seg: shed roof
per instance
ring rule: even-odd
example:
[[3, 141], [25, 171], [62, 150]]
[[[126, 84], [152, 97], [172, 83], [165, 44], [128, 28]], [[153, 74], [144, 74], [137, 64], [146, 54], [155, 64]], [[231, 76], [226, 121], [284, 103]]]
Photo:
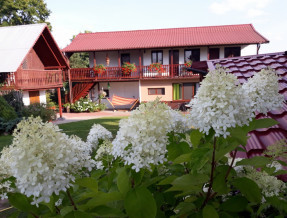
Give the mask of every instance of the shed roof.
[[243, 24], [241, 25], [209, 26], [201, 27], [174, 28], [166, 29], [141, 30], [131, 31], [104, 32], [88, 33], [81, 33], [77, 35], [70, 45], [69, 45], [61, 51], [68, 52], [97, 51], [110, 50], [140, 49], [147, 48], [183, 47], [190, 46], [224, 45], [252, 44], [263, 43], [270, 42], [255, 30], [252, 24]]
[[250, 137], [247, 143], [246, 149], [248, 150], [247, 156], [250, 157], [261, 154], [265, 150], [267, 146], [274, 144], [282, 139], [286, 140], [287, 136], [287, 69], [287, 52], [279, 52], [281, 53], [264, 54], [252, 56], [248, 56], [231, 58], [212, 60], [207, 62], [209, 70], [213, 70], [218, 63], [220, 66], [228, 68], [230, 73], [234, 74], [239, 79], [240, 83], [244, 83], [251, 77], [262, 69], [268, 67], [272, 67], [281, 78], [279, 81], [279, 92], [284, 95], [285, 102], [281, 110], [274, 110], [267, 113], [267, 115], [261, 114], [257, 114], [256, 117], [257, 119], [266, 118], [271, 118], [276, 120], [280, 123], [270, 128], [261, 129], [253, 131], [249, 133]]
[[40, 38], [41, 34], [45, 32], [46, 37], [48, 38], [47, 40], [51, 47], [54, 51], [56, 58], [60, 61], [61, 65], [68, 66], [56, 43], [47, 27], [45, 23], [35, 24], [14, 26], [0, 27], [0, 68], [0, 72], [15, 72], [21, 64], [29, 52]]

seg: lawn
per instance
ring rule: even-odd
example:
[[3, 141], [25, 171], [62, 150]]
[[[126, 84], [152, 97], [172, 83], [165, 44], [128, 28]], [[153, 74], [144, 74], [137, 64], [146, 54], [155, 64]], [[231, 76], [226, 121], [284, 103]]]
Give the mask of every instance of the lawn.
[[[63, 132], [69, 135], [76, 135], [83, 139], [85, 142], [90, 129], [94, 123], [100, 124], [112, 132], [114, 138], [119, 128], [119, 122], [122, 117], [110, 117], [108, 118], [101, 118], [76, 122], [68, 123], [59, 125], [59, 128], [63, 130]], [[8, 135], [9, 136], [0, 136], [0, 151], [1, 151], [3, 147], [8, 145], [11, 144], [12, 140], [12, 136]]]

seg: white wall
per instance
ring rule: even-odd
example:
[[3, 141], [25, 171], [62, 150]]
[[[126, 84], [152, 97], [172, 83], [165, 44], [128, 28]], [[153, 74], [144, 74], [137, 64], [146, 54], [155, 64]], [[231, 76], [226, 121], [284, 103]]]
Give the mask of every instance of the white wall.
[[39, 91], [40, 97], [40, 103], [46, 104], [46, 91], [45, 90], [41, 90]]
[[[115, 95], [128, 98], [139, 98], [139, 82], [124, 82], [120, 81], [122, 82], [109, 82], [110, 86], [109, 92], [109, 96], [112, 97], [114, 95]], [[103, 87], [104, 91], [106, 89], [108, 89], [108, 83], [106, 82], [100, 82], [99, 84], [95, 85], [93, 89], [91, 90], [90, 91], [89, 96], [91, 97], [93, 101], [97, 99], [98, 97], [98, 87], [99, 87], [101, 91]]]
[[30, 104], [29, 93], [28, 91], [23, 91], [23, 102], [25, 106], [28, 106]]
[[[187, 49], [200, 49], [200, 61], [202, 61], [207, 60], [208, 56], [208, 48], [218, 48], [220, 49], [220, 53], [219, 58], [224, 58], [224, 48], [227, 47], [241, 47], [241, 56], [252, 55], [256, 55], [257, 49], [257, 45], [231, 45], [229, 46], [211, 46], [197, 47], [175, 48], [173, 49], [179, 50], [179, 64], [184, 64], [184, 50]], [[96, 63], [99, 64], [104, 64], [106, 67], [106, 55], [108, 54], [110, 61], [109, 67], [118, 67], [118, 56], [119, 56], [123, 53], [130, 53], [131, 63], [135, 63], [138, 67], [139, 63], [139, 57], [140, 53], [139, 50], [124, 50], [119, 52], [117, 51], [100, 52], [96, 52]], [[142, 64], [143, 66], [147, 66], [151, 64], [151, 52], [154, 51], [163, 51], [163, 64], [166, 65], [170, 64], [169, 61], [169, 50], [171, 49], [143, 49], [141, 50], [142, 54]], [[90, 52], [90, 67], [94, 66], [93, 65], [93, 52]]]

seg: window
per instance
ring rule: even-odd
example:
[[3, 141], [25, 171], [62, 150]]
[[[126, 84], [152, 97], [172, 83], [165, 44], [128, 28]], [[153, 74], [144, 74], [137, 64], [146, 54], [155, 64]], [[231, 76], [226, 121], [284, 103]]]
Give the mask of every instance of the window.
[[241, 54], [241, 48], [239, 47], [226, 47], [224, 51], [224, 56], [225, 58], [234, 57], [239, 57]]
[[158, 63], [163, 64], [163, 52], [161, 51], [152, 51], [151, 54], [152, 63]]
[[130, 54], [128, 53], [124, 54], [121, 54], [121, 64], [122, 66], [125, 62], [129, 62], [130, 64]]
[[218, 59], [219, 59], [219, 57], [220, 49], [218, 48], [209, 48], [209, 60]]
[[165, 88], [148, 88], [148, 95], [165, 95]]
[[190, 50], [185, 50], [184, 53], [185, 62], [192, 61], [197, 62], [195, 61], [200, 61], [200, 49], [188, 49]]
[[196, 83], [174, 83], [173, 86], [173, 100], [189, 100], [195, 96], [197, 88], [196, 87]]

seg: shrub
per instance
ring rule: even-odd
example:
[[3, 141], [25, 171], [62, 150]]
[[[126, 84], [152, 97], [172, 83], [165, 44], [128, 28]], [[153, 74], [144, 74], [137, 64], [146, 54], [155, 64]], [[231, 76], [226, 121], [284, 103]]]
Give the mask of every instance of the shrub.
[[57, 119], [56, 118], [56, 113], [54, 110], [50, 109], [47, 108], [45, 104], [36, 103], [28, 106], [25, 106], [23, 110], [23, 117], [29, 117], [31, 116], [38, 117], [38, 116], [45, 122], [53, 120]]
[[8, 133], [11, 134], [16, 127], [18, 123], [22, 120], [22, 118], [18, 118], [10, 120], [6, 122], [6, 121], [3, 120], [5, 119], [0, 118], [0, 134], [4, 133]]
[[23, 102], [22, 98], [23, 100], [23, 93], [20, 91], [14, 91], [14, 90], [5, 95], [3, 95], [4, 99], [7, 101], [10, 106], [12, 106], [18, 115], [19, 116], [21, 116], [21, 113], [24, 106]]
[[7, 101], [1, 96], [0, 97], [0, 117], [5, 121], [7, 121], [12, 120], [17, 118], [17, 115], [13, 107], [9, 105]]
[[93, 102], [89, 99], [87, 97], [85, 98], [81, 98], [77, 101], [76, 102], [71, 104], [71, 109], [75, 112], [92, 112], [104, 110], [106, 108], [105, 104], [99, 104], [95, 102]]

